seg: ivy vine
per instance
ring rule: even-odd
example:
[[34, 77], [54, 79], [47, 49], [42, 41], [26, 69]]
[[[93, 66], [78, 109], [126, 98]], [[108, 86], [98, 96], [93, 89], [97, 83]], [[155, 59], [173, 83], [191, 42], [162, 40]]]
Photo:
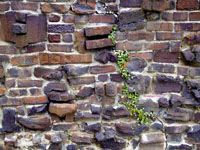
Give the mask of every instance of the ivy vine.
[[[122, 98], [127, 98], [127, 100], [124, 104], [128, 110], [131, 116], [135, 116], [140, 124], [143, 124], [151, 122], [151, 118], [153, 118], [153, 112], [146, 112], [145, 113], [144, 108], [138, 108], [138, 103], [140, 99], [139, 100], [140, 95], [138, 93], [134, 92], [130, 92], [128, 87], [125, 82], [124, 84], [123, 87], [122, 95], [123, 93]], [[118, 71], [122, 76], [124, 80], [126, 80], [130, 79], [131, 75], [128, 71], [126, 67], [127, 64], [130, 59], [130, 56], [128, 51], [126, 50], [115, 50], [115, 51], [117, 55], [117, 61]], [[110, 38], [115, 46], [116, 43], [116, 37], [117, 25], [115, 24], [114, 23], [112, 31], [108, 36], [109, 40]]]

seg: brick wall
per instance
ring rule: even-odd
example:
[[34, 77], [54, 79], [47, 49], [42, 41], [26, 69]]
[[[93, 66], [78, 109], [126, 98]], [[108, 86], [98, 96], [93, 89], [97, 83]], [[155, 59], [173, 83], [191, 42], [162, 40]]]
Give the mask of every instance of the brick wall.
[[[200, 79], [200, 32], [200, 4], [199, 0], [66, 0], [1, 0], [0, 5], [0, 110], [0, 149], [7, 150], [96, 150], [100, 149], [119, 150], [129, 150], [133, 149], [144, 150], [200, 150]], [[138, 105], [146, 111], [153, 111], [155, 117], [150, 124], [138, 124], [135, 118], [129, 115], [127, 108], [123, 104], [124, 100], [121, 96], [123, 82], [127, 83], [130, 89], [139, 93], [141, 99]], [[133, 76], [130, 80], [123, 81], [121, 75], [117, 73], [116, 57], [113, 47], [119, 50], [128, 50], [131, 58], [126, 67]], [[108, 36], [112, 30], [113, 24], [117, 24], [118, 28], [116, 35], [117, 42], [115, 46]]]

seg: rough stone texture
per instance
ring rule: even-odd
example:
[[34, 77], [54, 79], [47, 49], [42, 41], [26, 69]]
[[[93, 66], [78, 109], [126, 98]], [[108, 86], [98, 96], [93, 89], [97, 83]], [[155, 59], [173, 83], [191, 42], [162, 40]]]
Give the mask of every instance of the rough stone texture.
[[133, 72], [134, 71], [138, 72], [142, 72], [147, 65], [148, 64], [144, 61], [146, 60], [140, 59], [142, 58], [133, 57], [127, 65], [126, 67], [129, 72]]

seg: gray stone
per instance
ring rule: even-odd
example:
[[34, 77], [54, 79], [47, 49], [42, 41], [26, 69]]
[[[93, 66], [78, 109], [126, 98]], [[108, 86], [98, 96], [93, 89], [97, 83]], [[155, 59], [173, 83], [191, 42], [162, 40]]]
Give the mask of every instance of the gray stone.
[[144, 69], [147, 65], [147, 64], [144, 59], [138, 57], [135, 57], [131, 58], [126, 67], [129, 72], [133, 72], [133, 71], [137, 72], [141, 72], [145, 70]]
[[164, 98], [162, 97], [158, 99], [158, 103], [160, 107], [166, 108], [170, 106], [168, 105], [170, 105], [168, 100], [166, 99], [168, 98]]
[[63, 69], [64, 69], [65, 73], [69, 76], [77, 76], [82, 75], [88, 73], [88, 71], [89, 67], [80, 67], [72, 65], [65, 65]]
[[143, 144], [149, 144], [160, 143], [164, 143], [166, 139], [165, 138], [165, 134], [160, 132], [153, 132], [151, 133], [145, 133], [141, 134], [141, 137], [140, 142]]
[[194, 60], [195, 56], [191, 51], [192, 50], [188, 49], [182, 52], [182, 53], [186, 61], [190, 62]]

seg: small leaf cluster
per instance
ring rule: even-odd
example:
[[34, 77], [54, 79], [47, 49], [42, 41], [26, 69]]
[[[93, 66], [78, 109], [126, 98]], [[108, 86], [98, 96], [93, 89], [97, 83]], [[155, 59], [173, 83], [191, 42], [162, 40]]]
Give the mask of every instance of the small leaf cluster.
[[108, 36], [109, 40], [110, 38], [115, 46], [116, 43], [116, 36], [117, 26], [118, 25], [114, 24], [111, 32]]
[[135, 92], [129, 92], [129, 90], [126, 84], [124, 84], [123, 89], [123, 94], [127, 96], [126, 97], [131, 101], [129, 102], [124, 102], [124, 104], [128, 110], [131, 116], [135, 116], [137, 117], [137, 121], [141, 124], [143, 124], [151, 122], [150, 118], [154, 117], [152, 112], [146, 112], [145, 113], [144, 108], [139, 109], [137, 105], [137, 104], [139, 101], [139, 94], [138, 94]]
[[127, 50], [117, 50], [116, 54], [117, 52], [117, 64], [119, 69], [118, 71], [122, 76], [124, 79], [129, 79], [130, 77], [130, 73], [128, 71], [126, 67], [126, 63], [130, 60], [130, 58], [129, 54]]

